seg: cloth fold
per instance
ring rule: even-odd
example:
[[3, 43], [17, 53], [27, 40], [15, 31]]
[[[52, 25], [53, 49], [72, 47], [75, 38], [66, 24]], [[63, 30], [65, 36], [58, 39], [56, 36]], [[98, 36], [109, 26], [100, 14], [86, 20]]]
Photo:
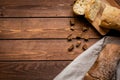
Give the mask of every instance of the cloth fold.
[[[95, 62], [99, 54], [103, 48], [104, 45], [111, 43], [118, 44], [120, 45], [120, 38], [116, 37], [111, 37], [107, 36], [100, 40], [88, 49], [81, 54], [67, 66], [63, 71], [54, 78], [54, 80], [81, 80], [83, 79], [85, 75], [89, 70]], [[120, 80], [120, 64], [119, 64], [117, 69], [117, 73], [116, 77], [117, 75], [117, 80]]]

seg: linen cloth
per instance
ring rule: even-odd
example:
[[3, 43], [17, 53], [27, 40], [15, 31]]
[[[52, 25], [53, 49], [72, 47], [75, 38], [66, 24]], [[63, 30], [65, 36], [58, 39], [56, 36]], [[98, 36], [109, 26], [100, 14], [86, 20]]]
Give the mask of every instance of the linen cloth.
[[[95, 62], [98, 56], [102, 49], [103, 49], [104, 45], [111, 43], [118, 44], [120, 45], [120, 38], [118, 37], [112, 37], [109, 36], [105, 37], [100, 40], [88, 49], [81, 54], [68, 65], [63, 71], [54, 78], [54, 80], [81, 80], [83, 79], [85, 75], [89, 70]], [[117, 80], [120, 80], [120, 63], [117, 68], [117, 72], [116, 74]]]

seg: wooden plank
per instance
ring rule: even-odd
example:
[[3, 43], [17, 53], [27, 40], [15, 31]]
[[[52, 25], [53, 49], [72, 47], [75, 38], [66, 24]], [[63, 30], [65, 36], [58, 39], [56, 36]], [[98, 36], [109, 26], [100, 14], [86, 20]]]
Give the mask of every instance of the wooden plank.
[[53, 80], [53, 78], [61, 72], [70, 62], [71, 61], [41, 61], [37, 62], [0, 62], [0, 80]]
[[73, 16], [72, 7], [71, 5], [73, 4], [74, 0], [63, 0], [65, 1], [61, 0], [34, 0], [36, 1], [32, 0], [0, 0], [0, 7], [1, 17], [54, 17], [52, 16], [57, 17], [63, 16], [62, 17], [66, 16], [64, 17], [69, 16]]
[[[34, 0], [36, 1], [32, 0], [0, 0], [0, 17], [71, 17], [69, 16], [73, 17], [73, 13], [72, 6], [74, 2], [74, 0]], [[119, 6], [117, 5], [112, 3], [113, 1], [114, 0], [106, 0], [110, 2], [114, 5], [112, 6]], [[119, 1], [117, 0], [116, 0], [117, 2]]]
[[78, 41], [74, 40], [71, 42], [67, 42], [67, 40], [1, 40], [0, 43], [0, 60], [72, 60], [78, 56], [78, 55], [84, 51], [82, 48], [85, 43], [88, 47], [89, 47], [97, 41], [99, 40], [97, 39], [91, 39], [87, 42], [83, 40], [80, 41], [82, 42], [80, 47], [79, 48], [75, 48], [74, 46], [74, 50], [70, 52], [69, 53], [68, 48], [73, 44], [75, 46], [77, 42]]
[[77, 37], [75, 36], [82, 32], [82, 28], [85, 27], [89, 27], [89, 30], [85, 32], [84, 32], [82, 37], [86, 37], [84, 36], [89, 35], [89, 38], [98, 38], [102, 37], [100, 35], [82, 16], [81, 18], [77, 19], [76, 17], [75, 20], [75, 31], [71, 31], [70, 28], [70, 19], [72, 18], [28, 18], [30, 19], [26, 18], [0, 18], [0, 39], [5, 39], [3, 38], [7, 39], [16, 38], [66, 38], [69, 34], [73, 33], [74, 34], [73, 37]]

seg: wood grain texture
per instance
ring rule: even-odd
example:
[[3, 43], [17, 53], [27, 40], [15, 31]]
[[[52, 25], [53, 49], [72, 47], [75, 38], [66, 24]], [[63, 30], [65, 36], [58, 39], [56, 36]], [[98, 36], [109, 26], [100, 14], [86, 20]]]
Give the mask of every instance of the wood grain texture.
[[[75, 58], [84, 51], [81, 47], [85, 44], [89, 47], [101, 38], [100, 34], [89, 24], [85, 18], [81, 17], [77, 19], [75, 18], [75, 30], [73, 31], [70, 30], [70, 17], [77, 17], [73, 15], [72, 7], [74, 0], [0, 0], [0, 52], [0, 80], [53, 80], [54, 77], [59, 73]], [[84, 32], [83, 31], [82, 37], [83, 38], [87, 36], [90, 38], [98, 38], [96, 39], [91, 39], [87, 42], [86, 42], [82, 39], [82, 43], [80, 47], [79, 48], [75, 48], [72, 52], [68, 52], [68, 50], [67, 50], [71, 45], [72, 44], [76, 45], [77, 41], [78, 40], [72, 40], [71, 42], [67, 42], [66, 38], [69, 34], [73, 34], [72, 37], [75, 38], [77, 34], [82, 33], [83, 26], [84, 27], [90, 27], [88, 31]]]
[[75, 18], [75, 31], [71, 31], [70, 28], [70, 19], [72, 18], [28, 18], [30, 19], [26, 18], [0, 18], [0, 39], [5, 39], [3, 38], [7, 39], [16, 38], [67, 38], [68, 35], [72, 33], [74, 38], [75, 37], [77, 37], [75, 36], [82, 32], [82, 28], [84, 27], [88, 27], [89, 29], [89, 30], [83, 33], [82, 37], [86, 37], [84, 36], [89, 35], [89, 38], [99, 38], [101, 37], [99, 33], [82, 17], [78, 18]]
[[107, 0], [111, 5], [120, 9], [120, 0]]
[[62, 69], [63, 71], [63, 67], [64, 68], [72, 61], [40, 61], [36, 62], [32, 61], [34, 62], [0, 62], [0, 80], [53, 80], [54, 77], [61, 72]]
[[120, 8], [120, 0], [115, 0], [116, 2], [119, 6]]
[[65, 1], [61, 0], [34, 0], [36, 1], [32, 0], [0, 0], [0, 7], [1, 17], [54, 17], [52, 16], [57, 17], [63, 16], [61, 17], [73, 16], [72, 7], [71, 5], [73, 4], [74, 0], [63, 0]]
[[82, 48], [83, 45], [85, 44], [89, 47], [97, 41], [99, 40], [97, 39], [92, 39], [87, 42], [86, 42], [83, 40], [81, 40], [82, 43], [80, 47], [79, 48], [75, 48], [72, 52], [69, 52], [68, 49], [71, 45], [72, 44], [76, 45], [77, 41], [67, 42], [67, 40], [1, 40], [0, 43], [0, 60], [72, 60], [78, 56], [78, 55], [84, 51]]
[[[0, 0], [0, 17], [74, 17], [73, 14], [72, 6], [74, 2], [74, 0], [63, 0], [65, 1], [61, 0], [34, 0], [36, 1], [30, 0]], [[113, 4], [113, 6], [119, 6], [117, 5], [116, 4], [115, 5], [111, 2], [114, 0], [106, 0], [112, 4]], [[114, 2], [115, 4], [115, 0]]]

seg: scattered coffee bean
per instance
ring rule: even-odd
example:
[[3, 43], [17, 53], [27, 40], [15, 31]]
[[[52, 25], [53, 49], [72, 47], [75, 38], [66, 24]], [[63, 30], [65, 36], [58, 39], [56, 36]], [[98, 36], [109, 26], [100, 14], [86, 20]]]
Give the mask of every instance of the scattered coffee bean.
[[70, 29], [72, 31], [74, 31], [74, 26], [71, 26]]
[[75, 24], [75, 20], [74, 19], [70, 19], [70, 26], [74, 26]]
[[86, 44], [84, 44], [82, 48], [84, 51], [88, 48]]
[[85, 42], [86, 41], [89, 41], [89, 39], [88, 35], [84, 37]]
[[76, 47], [78, 48], [81, 44], [81, 41], [77, 41]]
[[67, 41], [72, 41], [72, 34], [70, 34], [69, 36], [68, 34]]
[[82, 34], [80, 32], [76, 37], [76, 39], [81, 39], [82, 38]]
[[73, 43], [68, 49], [69, 52], [73, 51], [74, 47]]
[[84, 32], [88, 31], [88, 27], [83, 27], [82, 30]]
[[72, 38], [70, 37], [66, 39], [69, 41], [72, 41]]

